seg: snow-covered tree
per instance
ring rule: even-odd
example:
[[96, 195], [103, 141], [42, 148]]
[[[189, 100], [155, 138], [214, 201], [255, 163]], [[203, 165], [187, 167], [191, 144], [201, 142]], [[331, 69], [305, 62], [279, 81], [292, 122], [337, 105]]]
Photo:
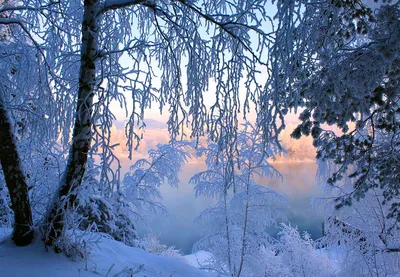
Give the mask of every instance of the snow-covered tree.
[[[57, 135], [48, 128], [48, 118], [52, 115], [54, 103], [47, 85], [46, 67], [43, 62], [40, 52], [31, 42], [29, 34], [20, 31], [18, 18], [12, 10], [17, 9], [18, 3], [11, 1], [1, 1], [0, 6], [0, 65], [2, 69], [0, 75], [0, 111], [1, 117], [0, 122], [1, 126], [0, 139], [0, 158], [5, 181], [7, 185], [14, 214], [14, 225], [13, 239], [17, 245], [24, 245], [29, 244], [33, 236], [33, 226], [31, 206], [28, 194], [28, 187], [32, 188], [33, 184], [29, 168], [36, 161], [30, 160], [27, 164], [25, 159], [41, 151], [52, 151], [46, 144], [51, 144]], [[23, 153], [22, 157], [19, 153]]]
[[197, 220], [205, 220], [210, 222], [209, 226], [205, 231], [205, 236], [196, 244], [195, 248], [210, 251], [213, 255], [213, 261], [203, 267], [234, 276], [260, 276], [264, 269], [260, 267], [259, 260], [266, 246], [271, 243], [271, 239], [267, 232], [267, 228], [277, 223], [283, 216], [279, 209], [283, 199], [278, 193], [267, 187], [261, 185], [257, 182], [258, 178], [265, 178], [280, 177], [279, 172], [269, 163], [268, 159], [273, 158], [278, 150], [271, 148], [271, 152], [267, 153], [263, 151], [262, 137], [258, 129], [246, 122], [238, 133], [236, 146], [231, 153], [209, 140], [206, 147], [199, 149], [199, 155], [205, 155], [208, 169], [193, 176], [190, 182], [196, 185], [195, 189], [196, 195], [212, 197], [218, 200], [216, 206], [206, 209]]
[[[277, 31], [276, 43], [272, 52], [271, 86], [275, 94], [285, 99], [280, 110], [303, 108], [300, 118], [301, 122], [291, 136], [298, 138], [303, 135], [312, 135], [321, 161], [319, 168], [320, 174], [333, 190], [328, 195], [328, 207], [326, 211], [326, 244], [345, 256], [340, 262], [343, 275], [360, 276], [378, 276], [395, 273], [399, 259], [396, 252], [398, 247], [397, 239], [399, 227], [399, 144], [399, 87], [400, 20], [399, 3], [376, 3], [377, 10], [372, 9], [371, 3], [360, 1], [305, 1], [293, 2], [279, 2], [277, 18], [283, 23]], [[326, 124], [338, 126], [338, 131], [327, 128]], [[342, 209], [336, 212], [335, 207]]]
[[[80, 184], [84, 174], [93, 123], [95, 130], [101, 132], [102, 149], [109, 148], [106, 138], [109, 131], [109, 124], [113, 116], [108, 104], [114, 99], [120, 100], [122, 105], [126, 105], [122, 90], [132, 95], [133, 107], [127, 127], [128, 146], [131, 152], [133, 140], [140, 138], [136, 131], [136, 123], [142, 124], [145, 109], [156, 101], [161, 110], [167, 104], [170, 114], [168, 125], [173, 140], [182, 134], [184, 123], [191, 122], [193, 136], [203, 134], [208, 113], [217, 116], [229, 114], [232, 124], [236, 120], [235, 115], [240, 108], [237, 97], [242, 76], [246, 76], [248, 95], [253, 94], [253, 89], [259, 87], [255, 79], [256, 67], [261, 61], [261, 53], [256, 51], [250, 39], [250, 33], [259, 38], [255, 46], [262, 50], [268, 42], [268, 35], [260, 29], [260, 20], [266, 15], [261, 1], [239, 1], [231, 3], [207, 1], [198, 4], [190, 1], [162, 1], [158, 2], [138, 1], [85, 1], [83, 8], [83, 22], [77, 24], [82, 35], [80, 68], [73, 140], [69, 161], [59, 192], [58, 200], [67, 195], [68, 203], [61, 204], [56, 200], [48, 219], [50, 226], [48, 245], [59, 236], [62, 228], [62, 210], [73, 205], [75, 197], [73, 192]], [[202, 95], [208, 88], [210, 78], [218, 79], [217, 100], [212, 110], [206, 111]], [[126, 57], [130, 64], [127, 69], [121, 60]], [[186, 85], [182, 85], [185, 66], [187, 79]], [[209, 127], [215, 130], [222, 128], [220, 123]], [[153, 80], [156, 75], [161, 77], [159, 84]], [[261, 17], [254, 17], [257, 12]], [[96, 129], [97, 121], [101, 124]]]
[[[280, 99], [278, 113], [284, 114], [291, 109], [303, 109], [300, 117], [301, 123], [294, 131], [292, 136], [298, 138], [303, 135], [312, 135], [320, 158], [331, 160], [339, 166], [327, 181], [334, 186], [350, 171], [350, 177], [354, 179], [352, 190], [338, 198], [338, 207], [351, 204], [354, 199], [365, 197], [367, 190], [380, 187], [386, 202], [391, 202], [391, 213], [387, 215], [399, 219], [399, 150], [400, 40], [400, 9], [399, 2], [388, 3], [379, 1], [375, 4], [362, 1], [279, 1], [276, 19], [279, 23], [276, 33], [276, 41], [271, 50], [271, 78], [269, 82], [271, 95]], [[326, 128], [324, 124], [336, 125], [341, 132], [335, 132]], [[259, 114], [260, 120], [264, 119], [266, 114]], [[374, 5], [378, 10], [373, 10]]]
[[[1, 18], [1, 24], [15, 27], [17, 33], [24, 34], [40, 60], [46, 77], [43, 81], [52, 92], [52, 99], [56, 102], [59, 113], [50, 115], [51, 130], [57, 130], [64, 146], [71, 144], [67, 165], [59, 184], [59, 188], [47, 217], [46, 243], [50, 245], [57, 241], [64, 228], [63, 219], [64, 211], [73, 207], [85, 173], [88, 157], [91, 152], [92, 139], [103, 157], [102, 163], [108, 165], [101, 169], [100, 176], [109, 178], [110, 160], [114, 159], [112, 152], [113, 146], [109, 140], [112, 121], [115, 117], [110, 105], [114, 101], [119, 101], [123, 108], [129, 109], [129, 121], [126, 127], [129, 150], [133, 150], [135, 140], [140, 141], [145, 109], [158, 104], [161, 111], [166, 106], [170, 114], [168, 125], [172, 140], [183, 136], [183, 127], [190, 122], [191, 136], [203, 135], [206, 128], [212, 131], [214, 139], [220, 139], [219, 133], [226, 127], [233, 135], [237, 126], [237, 114], [242, 110], [246, 115], [251, 101], [257, 105], [257, 96], [262, 88], [257, 79], [259, 66], [265, 65], [268, 58], [264, 55], [272, 36], [265, 31], [263, 24], [269, 24], [264, 0], [250, 1], [163, 1], [95, 0], [60, 2], [50, 1], [25, 0], [14, 3], [4, 2], [0, 10], [0, 15], [11, 14], [12, 18]], [[203, 97], [212, 79], [216, 81], [215, 101], [211, 108], [207, 109]], [[242, 106], [239, 100], [239, 91], [243, 87], [246, 92], [246, 99]], [[118, 183], [119, 174], [117, 169], [116, 178], [108, 183]], [[129, 101], [125, 98], [128, 94], [132, 96]], [[209, 116], [215, 120], [208, 121]]]

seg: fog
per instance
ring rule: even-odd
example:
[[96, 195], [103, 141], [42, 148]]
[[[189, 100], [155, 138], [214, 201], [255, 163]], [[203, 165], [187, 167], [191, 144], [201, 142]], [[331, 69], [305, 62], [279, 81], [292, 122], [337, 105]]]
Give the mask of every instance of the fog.
[[[285, 155], [277, 157], [273, 164], [283, 175], [283, 179], [267, 179], [257, 180], [261, 184], [271, 187], [287, 198], [287, 204], [284, 209], [287, 217], [286, 223], [296, 226], [301, 230], [309, 232], [314, 239], [321, 236], [322, 217], [318, 212], [318, 207], [314, 208], [310, 205], [313, 198], [319, 196], [321, 190], [316, 186], [315, 178], [317, 166], [314, 159], [316, 154], [310, 137], [305, 137], [299, 140], [290, 139], [290, 134], [296, 125], [297, 119], [293, 114], [287, 118], [287, 128], [280, 134], [284, 148], [288, 151]], [[200, 215], [201, 211], [216, 203], [216, 200], [203, 197], [196, 198], [193, 189], [193, 185], [189, 184], [190, 177], [206, 168], [204, 161], [200, 159], [191, 159], [183, 168], [180, 174], [180, 186], [176, 188], [164, 185], [160, 188], [163, 198], [162, 202], [169, 210], [170, 216], [155, 216], [145, 229], [139, 224], [139, 234], [144, 235], [150, 231], [158, 234], [162, 243], [175, 246], [184, 253], [191, 253], [193, 244], [200, 239], [203, 227], [194, 223], [196, 217]], [[141, 143], [138, 150], [134, 152], [134, 160], [141, 158], [147, 158], [147, 151], [156, 147], [158, 143], [168, 143], [169, 137], [165, 125], [156, 120], [148, 120], [145, 137]], [[124, 121], [115, 121], [116, 128], [113, 133], [113, 141], [121, 143], [117, 150], [121, 161], [123, 174], [128, 171], [130, 166], [134, 162], [127, 159], [127, 149], [123, 142], [124, 138]], [[275, 236], [279, 230], [279, 226], [268, 231]]]
[[[191, 253], [193, 244], [200, 239], [202, 231], [204, 227], [194, 223], [197, 216], [206, 208], [216, 203], [216, 200], [203, 197], [196, 198], [194, 194], [193, 185], [187, 183], [190, 177], [195, 173], [206, 168], [201, 163], [193, 162], [185, 166], [181, 175], [181, 185], [177, 188], [173, 188], [166, 185], [161, 187], [161, 191], [164, 198], [162, 202], [169, 210], [171, 214], [171, 217], [161, 216], [156, 216], [149, 224], [150, 230], [158, 234], [162, 243], [175, 246], [186, 254]], [[283, 180], [277, 179], [269, 179], [259, 180], [263, 184], [275, 189], [287, 198], [287, 204], [284, 208], [288, 220], [284, 223], [289, 223], [293, 226], [297, 226], [300, 230], [309, 232], [313, 238], [317, 238], [321, 236], [322, 217], [318, 213], [316, 209], [312, 208], [311, 203], [312, 198], [318, 196], [320, 190], [315, 183], [316, 163], [308, 161], [302, 161], [291, 162], [287, 161], [274, 164], [277, 169], [283, 174]], [[279, 230], [279, 225], [275, 228], [272, 228], [268, 231], [274, 236]]]

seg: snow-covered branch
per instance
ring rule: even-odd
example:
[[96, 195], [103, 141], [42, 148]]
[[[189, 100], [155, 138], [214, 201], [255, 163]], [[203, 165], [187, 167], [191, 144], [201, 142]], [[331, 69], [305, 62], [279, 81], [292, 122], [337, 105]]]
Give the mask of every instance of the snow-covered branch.
[[112, 10], [116, 10], [133, 6], [144, 3], [144, 2], [148, 2], [148, 0], [106, 0], [103, 7], [102, 8], [99, 12], [99, 14], [103, 14], [107, 12]]

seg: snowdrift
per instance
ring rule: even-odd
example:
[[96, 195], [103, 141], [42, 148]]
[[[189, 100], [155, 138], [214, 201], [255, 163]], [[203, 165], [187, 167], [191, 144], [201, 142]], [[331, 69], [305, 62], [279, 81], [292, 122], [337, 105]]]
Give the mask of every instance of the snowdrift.
[[152, 277], [211, 277], [216, 275], [204, 272], [177, 259], [170, 258], [151, 254], [142, 249], [127, 246], [120, 242], [111, 239], [100, 233], [89, 233], [82, 235], [81, 239], [86, 240], [88, 245], [87, 250], [88, 254], [86, 258], [81, 261], [75, 262], [61, 254], [57, 254], [52, 251], [47, 251], [38, 235], [35, 240], [31, 245], [24, 247], [18, 247], [13, 244], [10, 238], [10, 234], [11, 230], [0, 229], [0, 276], [9, 277], [87, 277], [102, 276], [113, 277], [133, 276], [137, 277], [141, 276]]

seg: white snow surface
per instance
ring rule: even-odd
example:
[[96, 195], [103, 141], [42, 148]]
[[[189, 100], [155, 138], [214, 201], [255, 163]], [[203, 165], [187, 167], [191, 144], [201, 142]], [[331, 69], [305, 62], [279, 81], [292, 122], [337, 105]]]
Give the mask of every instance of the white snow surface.
[[[0, 276], [9, 277], [87, 277], [95, 276], [120, 277], [128, 276], [143, 277], [208, 277], [217, 276], [198, 269], [177, 259], [151, 254], [142, 249], [127, 246], [120, 242], [110, 239], [99, 233], [91, 233], [83, 235], [83, 239], [87, 239], [90, 250], [86, 260], [75, 262], [61, 254], [56, 254], [53, 250], [47, 252], [38, 234], [31, 245], [23, 247], [18, 247], [14, 245], [10, 238], [10, 229], [0, 229]], [[138, 272], [131, 275], [137, 269]]]
[[209, 263], [207, 262], [213, 259], [213, 255], [209, 252], [201, 250], [189, 255], [185, 255], [184, 257], [188, 264], [197, 268], [201, 268], [203, 265]]

